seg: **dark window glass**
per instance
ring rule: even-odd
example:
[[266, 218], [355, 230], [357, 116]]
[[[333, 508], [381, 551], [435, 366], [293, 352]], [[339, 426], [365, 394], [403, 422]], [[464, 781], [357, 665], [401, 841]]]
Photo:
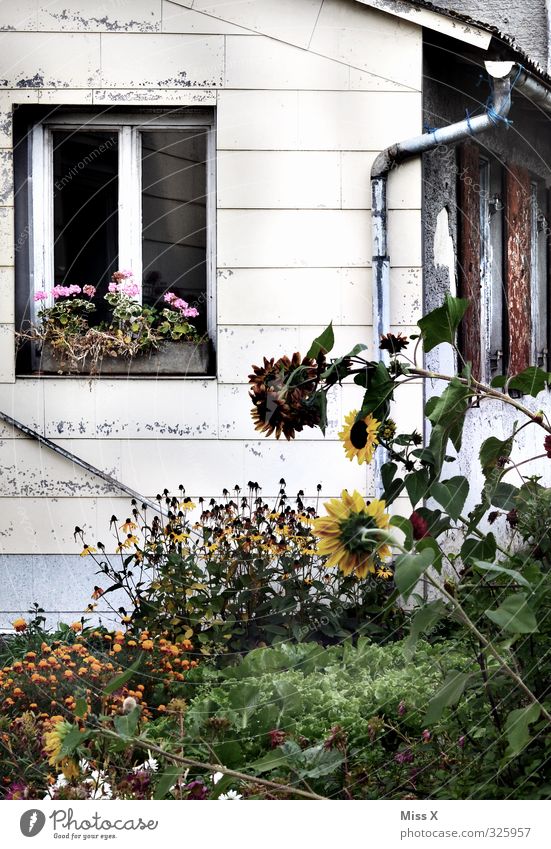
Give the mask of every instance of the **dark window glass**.
[[206, 176], [207, 130], [196, 129], [187, 131], [158, 130], [142, 132], [142, 190], [143, 300], [145, 304], [162, 306], [163, 294], [170, 291], [199, 309], [200, 317], [193, 322], [199, 330], [206, 329]]
[[118, 138], [116, 133], [79, 130], [75, 132], [53, 131], [54, 226], [54, 284], [92, 284], [98, 288], [97, 299], [99, 308], [96, 320], [100, 319], [102, 297], [107, 290], [107, 284], [118, 265]]

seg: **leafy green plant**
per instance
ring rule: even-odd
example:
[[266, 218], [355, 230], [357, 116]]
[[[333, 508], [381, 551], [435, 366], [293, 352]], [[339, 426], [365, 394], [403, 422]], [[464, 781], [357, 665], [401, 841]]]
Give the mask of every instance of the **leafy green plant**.
[[[318, 376], [305, 384], [299, 400], [293, 372], [278, 387], [279, 406], [266, 404], [272, 390], [267, 368], [258, 369], [251, 375], [253, 418], [266, 434], [291, 434], [298, 405], [317, 412], [314, 421], [304, 423], [325, 429], [326, 395], [333, 385], [349, 378], [364, 391], [360, 405], [348, 418], [340, 435], [348, 458], [369, 463], [377, 446], [382, 453], [380, 499], [365, 503], [357, 492], [327, 506], [330, 516], [316, 521], [314, 529], [343, 572], [372, 570], [394, 551], [394, 582], [402, 598], [414, 607], [408, 649], [413, 654], [417, 637], [444, 619], [467, 633], [478, 668], [474, 673], [452, 670], [427, 710], [426, 722], [429, 727], [474, 694], [485, 700], [495, 727], [499, 770], [506, 770], [532, 740], [539, 742], [549, 734], [551, 719], [548, 634], [550, 629], [544, 610], [549, 598], [547, 519], [542, 509], [549, 499], [548, 491], [523, 474], [522, 465], [529, 460], [513, 460], [518, 434], [526, 427], [539, 428], [546, 457], [551, 456], [551, 425], [544, 412], [531, 409], [518, 395], [538, 396], [551, 382], [551, 374], [533, 366], [514, 376], [495, 378], [489, 386], [476, 379], [456, 344], [456, 333], [469, 302], [448, 295], [441, 307], [419, 320], [420, 333], [409, 338], [388, 333], [379, 343], [388, 360], [373, 362], [365, 357], [363, 345], [358, 345], [342, 357], [326, 360], [335, 342], [331, 325], [314, 341], [308, 356], [318, 357]], [[512, 408], [523, 417], [506, 439], [487, 438], [479, 448], [484, 485], [477, 499], [467, 479], [460, 475], [446, 476], [446, 466], [461, 449], [464, 425], [473, 407], [496, 401]], [[444, 391], [428, 399], [424, 413], [431, 427], [426, 447], [418, 433], [400, 433], [388, 414], [396, 393], [413, 379], [443, 381]], [[430, 372], [417, 363], [420, 350], [427, 352], [441, 344], [451, 345], [461, 368], [456, 376]], [[412, 509], [410, 516], [392, 516], [384, 512], [400, 495], [408, 495]], [[512, 531], [496, 537], [490, 525], [504, 513]], [[534, 766], [541, 778], [550, 762], [544, 753]], [[505, 477], [512, 468], [521, 476], [521, 486], [512, 485]], [[519, 537], [531, 546], [528, 558], [519, 551]], [[421, 579], [429, 589], [428, 599], [417, 591]], [[285, 404], [287, 383], [295, 404]], [[535, 664], [535, 646], [543, 652]]]
[[[179, 498], [166, 492], [158, 497], [161, 518], [133, 504], [131, 517], [122, 522], [112, 517], [117, 554], [108, 556], [104, 545], [89, 546], [78, 528], [84, 553], [97, 562], [100, 586], [93, 591], [128, 624], [157, 633], [167, 630], [178, 639], [195, 638], [204, 657], [228, 654], [286, 638], [301, 641], [335, 642], [352, 635], [370, 634], [383, 641], [400, 629], [404, 614], [393, 603], [389, 569], [359, 580], [355, 575], [342, 576], [337, 569], [327, 567], [326, 558], [318, 554], [316, 537], [312, 529], [316, 516], [315, 507], [305, 505], [301, 492], [292, 500], [286, 496], [283, 480], [276, 499], [262, 499], [258, 484], [251, 482], [244, 496], [236, 486], [232, 498], [227, 490], [221, 501], [199, 499], [197, 505], [181, 491]], [[112, 591], [125, 590], [130, 603], [122, 611], [110, 602]]]

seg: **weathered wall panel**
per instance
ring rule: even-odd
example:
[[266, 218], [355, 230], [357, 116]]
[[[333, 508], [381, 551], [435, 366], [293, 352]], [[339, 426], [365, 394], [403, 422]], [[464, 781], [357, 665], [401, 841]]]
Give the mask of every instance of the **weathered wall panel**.
[[[190, 495], [219, 495], [223, 487], [258, 479], [267, 494], [276, 492], [282, 475], [292, 492], [302, 488], [312, 495], [321, 481], [324, 496], [337, 495], [343, 487], [373, 491], [372, 469], [347, 463], [337, 436], [344, 415], [359, 402], [354, 389], [335, 390], [330, 400], [328, 434], [305, 433], [290, 444], [259, 439], [250, 419], [246, 381], [252, 365], [264, 356], [303, 350], [328, 321], [334, 319], [338, 353], [362, 340], [371, 346], [370, 166], [381, 147], [421, 130], [421, 29], [348, 0], [261, 0], [233, 2], [153, 0], [89, 2], [8, 1], [0, 3], [0, 27], [14, 26], [0, 36], [0, 149], [0, 283], [0, 408], [148, 495], [182, 483]], [[217, 379], [178, 379], [15, 378], [13, 351], [14, 252], [25, 247], [29, 231], [14, 234], [10, 168], [13, 103], [217, 106], [218, 214], [218, 282]], [[55, 617], [71, 617], [87, 603], [95, 580], [93, 564], [78, 555], [73, 526], [84, 527], [91, 541], [107, 541], [110, 515], [127, 516], [129, 499], [111, 495], [103, 485], [0, 423], [0, 565], [10, 587], [0, 599], [0, 627], [37, 600]], [[419, 316], [421, 297], [420, 165], [412, 163], [392, 175], [390, 189], [392, 322], [406, 332]], [[419, 426], [421, 392], [412, 386], [406, 402], [408, 422]], [[63, 582], [64, 596], [47, 587]]]

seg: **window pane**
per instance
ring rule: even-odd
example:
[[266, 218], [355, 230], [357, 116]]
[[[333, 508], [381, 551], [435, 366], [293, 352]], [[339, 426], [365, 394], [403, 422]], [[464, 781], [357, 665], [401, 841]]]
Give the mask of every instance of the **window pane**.
[[143, 253], [143, 301], [149, 305], [158, 304], [167, 291], [173, 292], [199, 309], [200, 317], [193, 323], [203, 331], [206, 326], [206, 176], [207, 131], [203, 129], [185, 131], [148, 131], [142, 133], [142, 201]]
[[55, 284], [92, 284], [98, 287], [98, 296], [104, 295], [109, 280], [118, 263], [118, 139], [116, 133], [79, 131], [73, 132], [53, 131], [54, 203], [54, 270]]

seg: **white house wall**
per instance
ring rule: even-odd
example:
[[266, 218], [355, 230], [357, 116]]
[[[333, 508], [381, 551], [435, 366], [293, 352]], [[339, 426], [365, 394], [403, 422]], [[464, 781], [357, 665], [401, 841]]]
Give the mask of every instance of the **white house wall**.
[[[351, 387], [335, 393], [330, 402], [328, 435], [307, 431], [291, 443], [259, 439], [250, 420], [246, 375], [264, 357], [307, 350], [311, 339], [332, 319], [335, 325], [337, 354], [361, 340], [372, 345], [369, 168], [379, 149], [421, 130], [421, 80], [422, 40], [420, 27], [349, 0], [267, 0], [228, 2], [149, 0], [59, 0], [2, 0], [0, 7], [0, 297], [0, 409], [150, 497], [183, 484], [190, 495], [218, 496], [223, 488], [258, 480], [266, 495], [277, 492], [280, 477], [286, 478], [290, 495], [301, 489], [313, 496], [320, 481], [326, 498], [346, 487], [373, 493], [372, 469], [347, 462], [337, 435], [344, 415], [361, 400]], [[217, 125], [217, 378], [156, 379], [16, 378], [14, 358], [14, 255], [24, 247], [28, 233], [14, 233], [11, 115], [14, 104], [215, 104]], [[35, 601], [47, 608], [51, 620], [69, 617], [87, 605], [94, 579], [92, 563], [75, 555], [74, 525], [85, 528], [88, 541], [109, 543], [108, 521], [113, 513], [124, 519], [129, 511], [128, 498], [7, 426], [0, 425], [0, 537], [1, 628]], [[412, 162], [392, 174], [390, 189], [391, 306], [393, 326], [407, 332], [421, 315], [421, 175], [419, 162]], [[422, 428], [420, 389], [410, 387], [400, 409], [411, 427]]]

